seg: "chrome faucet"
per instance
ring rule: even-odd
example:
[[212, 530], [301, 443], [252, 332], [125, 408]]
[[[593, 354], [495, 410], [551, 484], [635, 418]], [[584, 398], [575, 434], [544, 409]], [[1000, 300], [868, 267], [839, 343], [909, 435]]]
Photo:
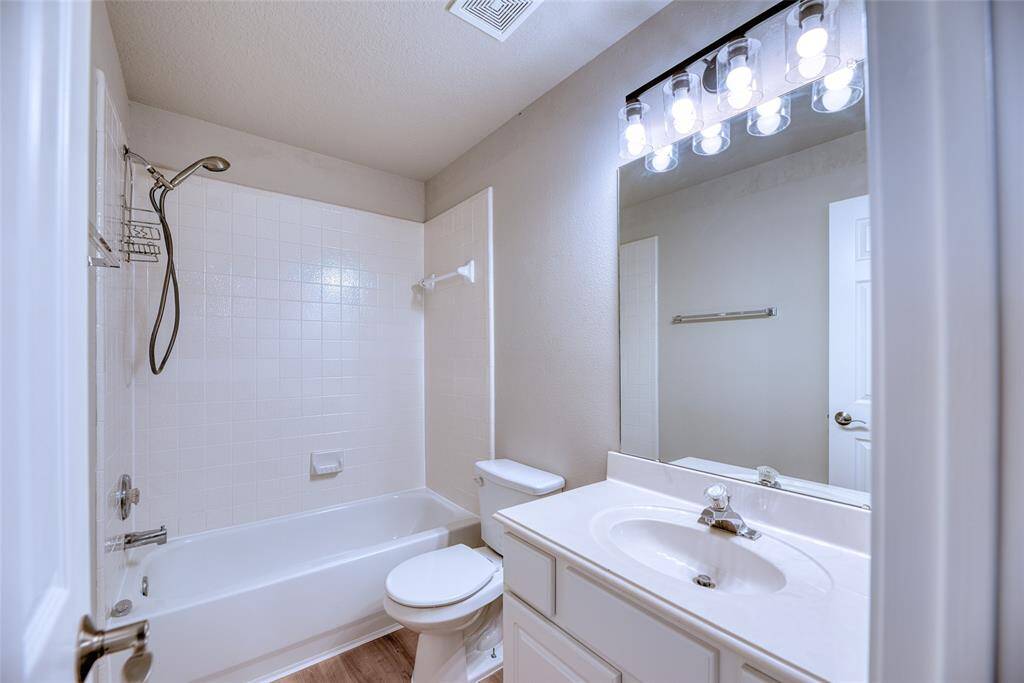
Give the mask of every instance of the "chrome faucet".
[[755, 540], [760, 537], [761, 533], [749, 527], [738, 513], [733, 510], [730, 504], [730, 497], [724, 484], [718, 483], [707, 487], [704, 493], [705, 499], [708, 503], [698, 519], [698, 522], [712, 527], [718, 528], [748, 539]]
[[106, 551], [111, 552], [122, 550], [126, 551], [135, 548], [153, 544], [162, 545], [167, 542], [167, 534], [165, 525], [161, 525], [160, 529], [155, 529], [138, 532], [131, 532], [109, 538], [106, 542]]

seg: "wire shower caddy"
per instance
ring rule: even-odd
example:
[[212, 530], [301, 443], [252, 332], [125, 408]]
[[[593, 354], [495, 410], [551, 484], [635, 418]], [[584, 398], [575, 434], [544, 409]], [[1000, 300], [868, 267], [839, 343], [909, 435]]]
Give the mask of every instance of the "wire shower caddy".
[[121, 199], [122, 217], [121, 251], [125, 261], [148, 262], [158, 262], [161, 252], [161, 224], [158, 219], [158, 214], [151, 209], [134, 206], [135, 190], [134, 166], [128, 154], [124, 153], [124, 174]]

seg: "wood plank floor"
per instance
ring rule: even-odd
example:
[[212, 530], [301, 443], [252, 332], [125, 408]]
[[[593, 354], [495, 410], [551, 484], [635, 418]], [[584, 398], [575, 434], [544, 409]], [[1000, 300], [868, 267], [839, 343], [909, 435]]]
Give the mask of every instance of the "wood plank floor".
[[[280, 679], [278, 683], [397, 683], [411, 680], [418, 634], [404, 628]], [[480, 683], [502, 683], [502, 672], [500, 670]]]

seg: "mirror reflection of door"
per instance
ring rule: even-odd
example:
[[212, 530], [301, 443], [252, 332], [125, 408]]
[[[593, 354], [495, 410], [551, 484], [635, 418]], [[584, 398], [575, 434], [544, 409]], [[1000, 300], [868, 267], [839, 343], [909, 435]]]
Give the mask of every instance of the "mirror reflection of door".
[[829, 413], [827, 417], [829, 430], [829, 484], [866, 491], [870, 491], [871, 467], [871, 248], [868, 195], [864, 195], [829, 204]]

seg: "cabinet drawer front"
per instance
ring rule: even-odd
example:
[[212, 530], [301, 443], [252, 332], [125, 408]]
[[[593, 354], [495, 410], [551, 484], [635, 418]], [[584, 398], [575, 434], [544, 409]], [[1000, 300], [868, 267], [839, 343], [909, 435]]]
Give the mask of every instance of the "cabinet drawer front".
[[558, 580], [558, 623], [621, 670], [644, 682], [683, 681], [690, 683], [715, 683], [718, 679], [718, 650], [687, 635], [600, 585], [570, 566], [560, 568]]
[[554, 615], [555, 607], [555, 558], [509, 533], [505, 533], [503, 567], [505, 585], [520, 598], [543, 614], [550, 617]]
[[552, 624], [541, 617], [513, 595], [505, 594], [503, 607], [504, 683], [620, 683], [621, 674]]

